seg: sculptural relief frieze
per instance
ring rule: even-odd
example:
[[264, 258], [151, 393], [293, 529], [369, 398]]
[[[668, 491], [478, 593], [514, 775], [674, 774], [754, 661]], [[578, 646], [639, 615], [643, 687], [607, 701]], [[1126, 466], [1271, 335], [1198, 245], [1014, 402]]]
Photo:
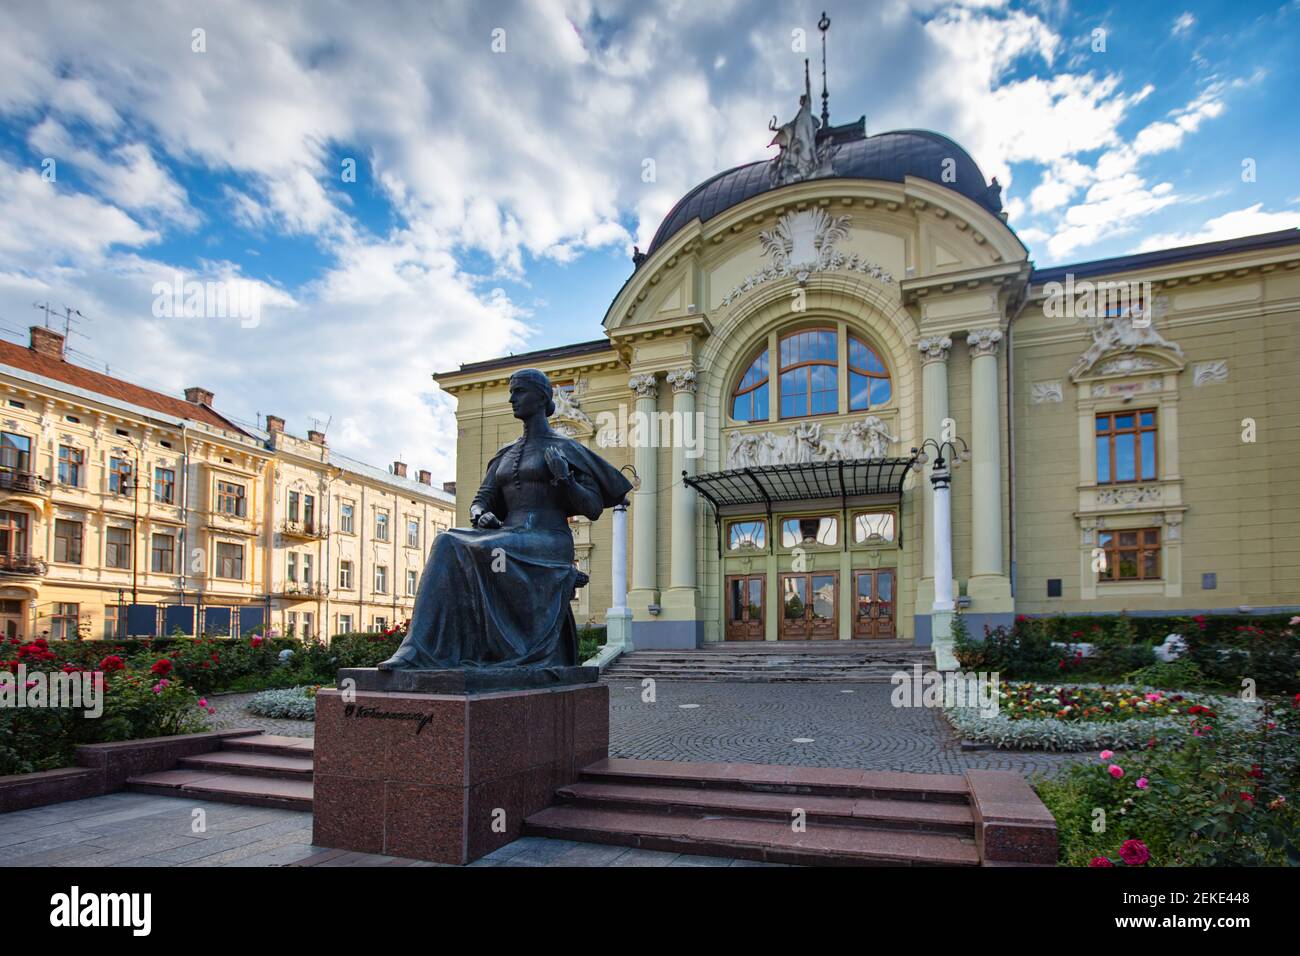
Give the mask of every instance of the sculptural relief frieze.
[[878, 416], [869, 415], [861, 419], [847, 422], [838, 427], [828, 427], [819, 422], [802, 422], [791, 426], [784, 435], [773, 431], [753, 432], [732, 431], [729, 435], [726, 468], [731, 469], [779, 464], [789, 464], [830, 461], [848, 461], [885, 458], [888, 454], [889, 446], [898, 440]]

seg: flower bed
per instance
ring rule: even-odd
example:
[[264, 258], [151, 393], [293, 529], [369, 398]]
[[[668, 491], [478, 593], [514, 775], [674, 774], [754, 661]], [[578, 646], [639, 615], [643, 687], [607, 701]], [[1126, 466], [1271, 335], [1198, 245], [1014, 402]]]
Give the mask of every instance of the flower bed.
[[1193, 866], [1300, 865], [1300, 695], [1287, 702], [1253, 704], [1233, 723], [1214, 711], [1184, 717], [1180, 733], [1163, 744], [1122, 755], [1103, 749], [1095, 761], [1070, 767], [1061, 779], [1038, 779], [1035, 790], [1056, 819], [1063, 863], [1079, 866], [1189, 865]]
[[1181, 736], [1188, 720], [1202, 714], [1221, 715], [1232, 726], [1250, 715], [1253, 706], [1231, 698], [1204, 696], [1193, 699], [1181, 694], [1149, 688], [1113, 687], [1098, 685], [1049, 685], [1005, 681], [999, 691], [999, 714], [990, 717], [971, 707], [949, 707], [944, 714], [964, 741], [993, 745], [998, 748], [1071, 752], [1101, 748], [1130, 749]]

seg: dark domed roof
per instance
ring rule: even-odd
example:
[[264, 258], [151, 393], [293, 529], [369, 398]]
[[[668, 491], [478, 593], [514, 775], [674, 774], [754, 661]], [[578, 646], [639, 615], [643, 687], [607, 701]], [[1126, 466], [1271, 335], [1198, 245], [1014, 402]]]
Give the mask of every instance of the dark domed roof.
[[[946, 136], [923, 130], [904, 130], [854, 137], [845, 126], [829, 131], [839, 144], [833, 157], [831, 178], [868, 179], [901, 182], [908, 176], [926, 179], [966, 196], [995, 214], [1000, 213], [1000, 203], [990, 196], [988, 184], [976, 163], [967, 152]], [[696, 187], [679, 201], [660, 226], [646, 254], [651, 254], [679, 230], [696, 218], [705, 221], [750, 198], [773, 189], [770, 173], [770, 159], [730, 169], [717, 175]], [[944, 180], [945, 160], [953, 160], [950, 182]]]

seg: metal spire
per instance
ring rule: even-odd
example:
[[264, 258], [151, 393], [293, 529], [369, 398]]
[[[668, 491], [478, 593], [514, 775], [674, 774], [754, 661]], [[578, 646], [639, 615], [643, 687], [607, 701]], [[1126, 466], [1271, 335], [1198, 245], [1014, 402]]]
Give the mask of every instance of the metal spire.
[[818, 28], [821, 33], [822, 49], [822, 75], [823, 80], [821, 122], [824, 130], [829, 128], [829, 119], [826, 62], [826, 35], [831, 22], [824, 10], [818, 23]]

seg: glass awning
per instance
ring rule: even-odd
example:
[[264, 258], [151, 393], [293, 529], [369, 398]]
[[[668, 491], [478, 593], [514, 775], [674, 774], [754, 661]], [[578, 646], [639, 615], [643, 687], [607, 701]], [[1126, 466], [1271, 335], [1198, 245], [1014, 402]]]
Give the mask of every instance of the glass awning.
[[747, 467], [683, 477], [684, 484], [693, 488], [716, 509], [724, 506], [762, 504], [770, 508], [773, 503], [822, 499], [846, 500], [853, 497], [887, 495], [901, 496], [904, 479], [917, 462], [916, 457], [797, 463]]

